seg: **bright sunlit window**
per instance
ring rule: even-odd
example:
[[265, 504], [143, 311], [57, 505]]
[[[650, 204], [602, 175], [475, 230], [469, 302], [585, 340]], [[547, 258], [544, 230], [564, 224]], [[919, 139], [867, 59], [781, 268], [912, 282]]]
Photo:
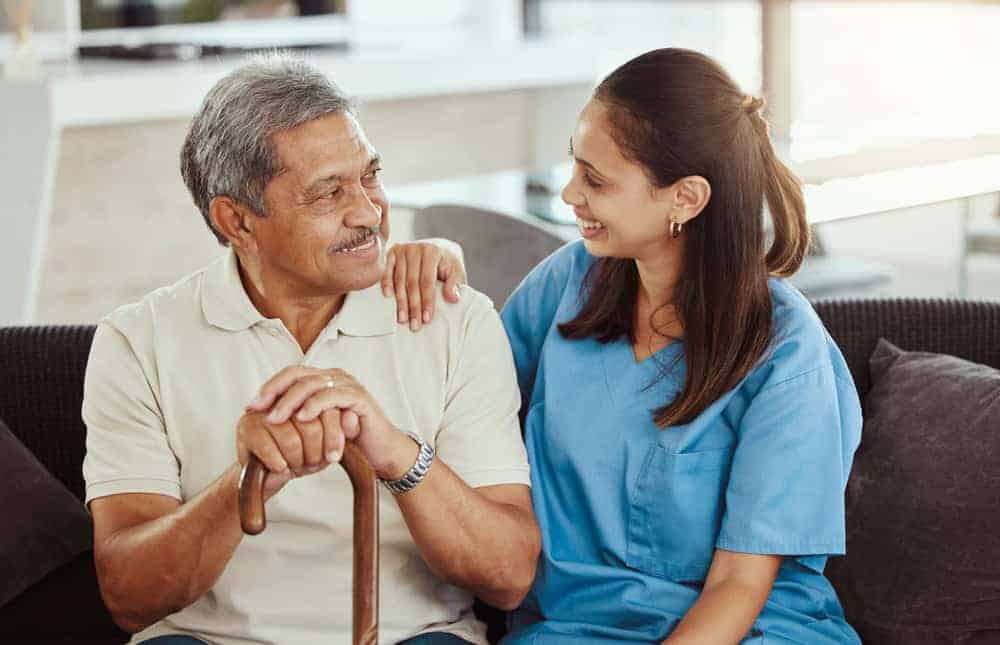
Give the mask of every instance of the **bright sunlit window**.
[[792, 57], [794, 72], [795, 119], [793, 137], [832, 137], [871, 142], [890, 139], [961, 137], [1000, 132], [1000, 5], [984, 3], [957, 3], [897, 2], [885, 3], [793, 2]]

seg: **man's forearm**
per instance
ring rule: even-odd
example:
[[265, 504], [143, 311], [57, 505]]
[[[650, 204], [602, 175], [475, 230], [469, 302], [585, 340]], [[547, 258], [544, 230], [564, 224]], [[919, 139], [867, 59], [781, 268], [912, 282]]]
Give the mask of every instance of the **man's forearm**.
[[439, 459], [435, 460], [427, 476], [414, 490], [396, 496], [399, 507], [424, 560], [436, 575], [452, 584], [468, 589], [484, 600], [502, 609], [513, 609], [521, 602], [533, 579], [540, 547], [540, 535], [531, 510], [496, 501], [471, 488]]
[[97, 564], [103, 597], [117, 623], [129, 631], [137, 631], [193, 603], [213, 586], [231, 558], [242, 538], [237, 502], [238, 466], [232, 466], [195, 497], [162, 517], [115, 533], [104, 539]]

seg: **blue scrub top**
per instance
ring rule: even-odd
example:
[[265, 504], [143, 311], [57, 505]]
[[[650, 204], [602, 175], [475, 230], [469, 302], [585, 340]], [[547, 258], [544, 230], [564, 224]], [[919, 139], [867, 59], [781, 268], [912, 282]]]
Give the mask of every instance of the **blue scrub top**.
[[844, 489], [861, 434], [862, 416], [855, 386], [842, 355], [805, 298], [784, 280], [769, 280], [774, 313], [771, 349], [747, 377], [688, 424], [658, 429], [651, 413], [681, 391], [684, 380], [683, 342], [674, 342], [647, 360], [636, 363], [628, 338], [602, 344], [592, 339], [570, 341], [562, 338], [555, 325], [571, 320], [581, 308], [581, 284], [594, 259], [579, 241], [558, 250], [530, 273], [504, 306], [502, 319], [511, 342], [526, 414], [525, 437], [532, 470], [532, 498], [544, 542], [534, 585], [521, 607], [512, 614], [506, 643], [658, 642], [670, 634], [698, 598], [715, 550], [786, 555], [770, 597], [744, 643], [861, 643], [845, 619], [834, 589], [822, 573], [828, 556], [845, 553]]

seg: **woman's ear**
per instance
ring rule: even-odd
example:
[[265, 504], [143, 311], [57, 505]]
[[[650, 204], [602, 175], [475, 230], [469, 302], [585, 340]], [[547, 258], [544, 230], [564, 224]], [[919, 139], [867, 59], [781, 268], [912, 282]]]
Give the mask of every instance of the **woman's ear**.
[[663, 190], [670, 191], [668, 199], [672, 200], [669, 216], [671, 220], [684, 225], [703, 211], [711, 197], [711, 186], [705, 178], [695, 175], [682, 178]]
[[227, 196], [220, 196], [212, 199], [209, 209], [209, 214], [214, 228], [229, 241], [234, 248], [248, 250], [256, 249], [256, 239], [253, 233], [254, 215], [239, 203]]

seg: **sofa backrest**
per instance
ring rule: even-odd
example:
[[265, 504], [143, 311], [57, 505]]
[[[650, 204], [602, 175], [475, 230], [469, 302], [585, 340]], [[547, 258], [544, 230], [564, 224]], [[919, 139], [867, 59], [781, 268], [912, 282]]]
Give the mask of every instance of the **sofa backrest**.
[[867, 361], [881, 336], [906, 351], [922, 351], [947, 354], [1000, 369], [1000, 301], [990, 302], [937, 299], [868, 299], [864, 300], [822, 300], [813, 303], [818, 314], [845, 356], [863, 401], [871, 386]]
[[81, 418], [84, 371], [95, 330], [95, 326], [37, 326], [0, 328], [0, 416], [22, 443], [28, 447], [47, 469], [82, 501], [84, 494], [84, 485], [81, 468], [85, 449], [85, 427]]

